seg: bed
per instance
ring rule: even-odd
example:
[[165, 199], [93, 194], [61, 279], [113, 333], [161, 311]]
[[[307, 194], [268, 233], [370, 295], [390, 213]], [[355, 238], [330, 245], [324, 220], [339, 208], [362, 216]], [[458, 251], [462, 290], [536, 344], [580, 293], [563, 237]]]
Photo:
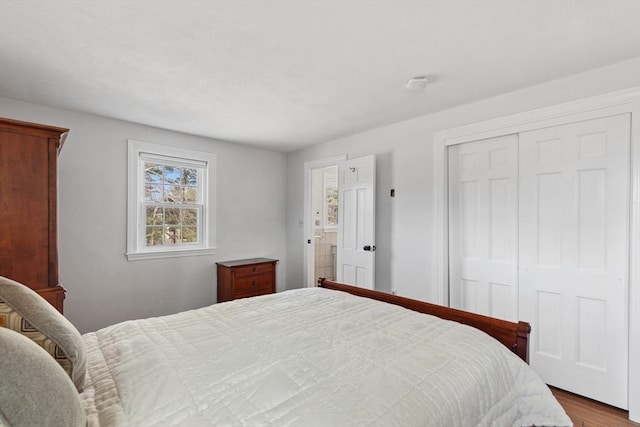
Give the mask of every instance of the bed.
[[[549, 390], [525, 362], [528, 330], [527, 323], [514, 324], [324, 280], [320, 286], [237, 300], [172, 315], [124, 322], [82, 336], [80, 346], [86, 347], [84, 378], [80, 388], [71, 377], [69, 384], [83, 391], [76, 393], [83, 409], [84, 423], [90, 426], [263, 426], [474, 426], [571, 425], [570, 421]], [[479, 329], [495, 333], [497, 341]], [[439, 317], [458, 319], [454, 322]]]

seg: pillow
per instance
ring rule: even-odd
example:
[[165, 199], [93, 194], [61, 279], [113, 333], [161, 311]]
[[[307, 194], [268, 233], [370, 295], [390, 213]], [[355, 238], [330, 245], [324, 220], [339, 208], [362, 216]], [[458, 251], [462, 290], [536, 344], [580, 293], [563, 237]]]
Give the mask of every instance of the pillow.
[[83, 389], [86, 370], [86, 349], [79, 331], [59, 312], [36, 292], [24, 285], [0, 276], [0, 326], [14, 330], [34, 341], [50, 354], [65, 369], [79, 392]]
[[85, 426], [86, 416], [79, 396], [74, 385], [61, 367], [40, 347], [24, 336], [6, 328], [0, 328], [0, 376], [2, 383], [0, 390], [0, 426]]

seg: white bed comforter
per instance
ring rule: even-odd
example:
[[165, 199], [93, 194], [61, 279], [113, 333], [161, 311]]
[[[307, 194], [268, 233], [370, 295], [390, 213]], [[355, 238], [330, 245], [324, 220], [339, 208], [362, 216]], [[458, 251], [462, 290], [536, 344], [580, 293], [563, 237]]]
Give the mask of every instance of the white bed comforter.
[[89, 352], [87, 387], [82, 394], [91, 425], [112, 426], [371, 426], [481, 426], [572, 425], [547, 388], [530, 368], [502, 345], [476, 329], [391, 305], [335, 291], [312, 288], [235, 301], [168, 316], [123, 322], [84, 336]]

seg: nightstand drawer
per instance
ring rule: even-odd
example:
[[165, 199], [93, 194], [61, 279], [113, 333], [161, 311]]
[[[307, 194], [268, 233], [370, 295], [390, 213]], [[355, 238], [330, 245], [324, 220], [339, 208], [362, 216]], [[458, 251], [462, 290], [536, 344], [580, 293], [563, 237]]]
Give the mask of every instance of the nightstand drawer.
[[262, 264], [258, 264], [250, 266], [236, 268], [235, 273], [236, 277], [250, 276], [253, 275], [266, 273], [270, 273], [274, 271], [274, 265], [271, 263], [264, 263]]
[[254, 292], [259, 292], [263, 290], [270, 290], [273, 288], [274, 284], [272, 275], [268, 274], [264, 274], [260, 275], [255, 275], [241, 278], [237, 278], [235, 284], [235, 292], [239, 294], [249, 293]]

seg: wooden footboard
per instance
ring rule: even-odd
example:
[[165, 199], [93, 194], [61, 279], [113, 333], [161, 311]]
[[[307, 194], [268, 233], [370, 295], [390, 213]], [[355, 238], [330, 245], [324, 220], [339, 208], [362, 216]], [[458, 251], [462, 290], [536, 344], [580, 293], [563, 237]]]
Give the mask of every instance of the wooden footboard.
[[318, 281], [319, 286], [323, 288], [347, 292], [354, 295], [365, 297], [401, 306], [411, 310], [436, 316], [445, 319], [454, 321], [477, 328], [498, 340], [528, 364], [528, 340], [531, 329], [529, 323], [521, 321], [516, 323], [438, 305], [381, 292], [338, 283], [321, 278]]

